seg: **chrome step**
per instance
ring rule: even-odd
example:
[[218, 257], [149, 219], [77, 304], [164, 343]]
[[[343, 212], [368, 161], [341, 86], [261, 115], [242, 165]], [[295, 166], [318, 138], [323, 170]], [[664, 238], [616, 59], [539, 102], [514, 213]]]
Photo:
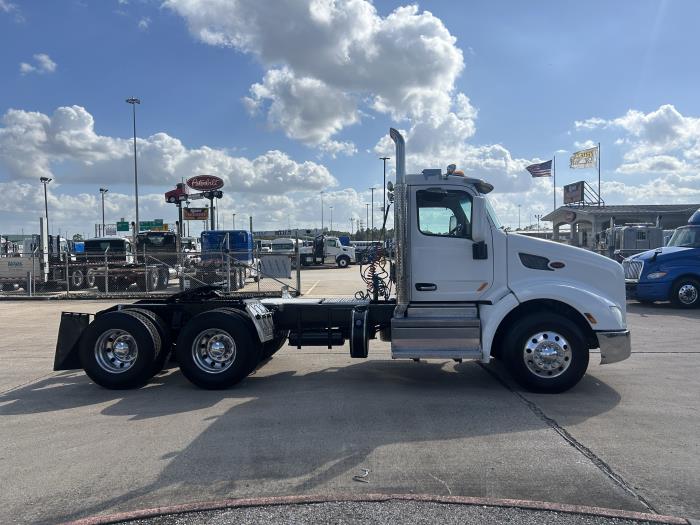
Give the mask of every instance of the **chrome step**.
[[476, 304], [428, 304], [410, 305], [405, 317], [393, 318], [391, 324], [392, 358], [472, 359], [479, 359], [482, 355], [480, 340], [480, 321]]

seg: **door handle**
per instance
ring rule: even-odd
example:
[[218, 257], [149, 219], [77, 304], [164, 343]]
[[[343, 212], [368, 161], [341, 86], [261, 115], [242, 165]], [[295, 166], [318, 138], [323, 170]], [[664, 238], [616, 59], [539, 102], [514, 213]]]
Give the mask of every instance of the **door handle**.
[[417, 291], [433, 291], [437, 290], [437, 285], [433, 283], [417, 283], [416, 282], [415, 287]]

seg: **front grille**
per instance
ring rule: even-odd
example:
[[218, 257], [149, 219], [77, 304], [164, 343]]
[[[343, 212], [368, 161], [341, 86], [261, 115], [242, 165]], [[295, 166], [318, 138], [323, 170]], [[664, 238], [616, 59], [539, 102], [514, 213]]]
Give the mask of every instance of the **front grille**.
[[623, 267], [625, 279], [639, 280], [643, 267], [643, 262], [635, 260], [626, 260], [622, 262]]

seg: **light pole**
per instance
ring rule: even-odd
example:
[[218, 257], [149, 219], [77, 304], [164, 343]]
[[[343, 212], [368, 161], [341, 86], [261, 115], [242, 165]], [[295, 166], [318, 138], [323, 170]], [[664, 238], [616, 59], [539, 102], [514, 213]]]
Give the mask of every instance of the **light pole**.
[[330, 230], [332, 233], [333, 229], [333, 206], [329, 206], [330, 214]]
[[323, 234], [324, 222], [324, 218], [323, 199], [323, 195], [326, 193], [322, 190], [320, 193], [321, 203], [321, 234]]
[[105, 195], [109, 190], [105, 188], [100, 188], [99, 190], [101, 194], [102, 210], [102, 234], [104, 237], [105, 233], [105, 218], [104, 201]]
[[49, 225], [47, 197], [47, 186], [52, 180], [52, 178], [44, 177], [40, 177], [40, 181], [43, 185], [44, 187], [45, 207], [46, 229], [48, 235], [49, 229]]
[[369, 228], [369, 213], [370, 205], [369, 203], [365, 203], [366, 207], [366, 228]]
[[540, 229], [540, 220], [542, 216], [541, 214], [536, 214], [535, 216], [537, 219], [537, 230], [539, 233]]
[[520, 231], [521, 225], [521, 217], [520, 213], [521, 209], [521, 205], [519, 203], [518, 206], [518, 228]]
[[[136, 234], [140, 231], [139, 213], [138, 194], [137, 156], [136, 135], [136, 120], [135, 105], [141, 103], [140, 99], [133, 97], [126, 99], [126, 102], [132, 105], [133, 123], [133, 136], [134, 158], [134, 171], [135, 193], [135, 214]], [[135, 235], [134, 238], [134, 244], [136, 243], [137, 235]]]
[[232, 213], [232, 229], [235, 230], [235, 221], [236, 213]]
[[[372, 212], [371, 219], [371, 239], [373, 242], [374, 226], [374, 196], [374, 192], [376, 188], [374, 186], [368, 189], [372, 190], [371, 191], [371, 208]], [[368, 222], [368, 226], [369, 228], [369, 224]]]

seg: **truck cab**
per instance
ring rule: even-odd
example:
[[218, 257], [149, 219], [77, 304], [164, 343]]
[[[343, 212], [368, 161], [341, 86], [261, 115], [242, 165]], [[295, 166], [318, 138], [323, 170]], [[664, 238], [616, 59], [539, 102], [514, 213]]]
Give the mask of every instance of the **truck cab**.
[[356, 262], [356, 255], [354, 246], [347, 246], [343, 245], [338, 237], [322, 235], [318, 235], [309, 246], [304, 246], [300, 248], [300, 257], [303, 265], [318, 264], [335, 264], [341, 268], [345, 268]]
[[623, 260], [626, 286], [628, 297], [644, 303], [652, 303], [656, 301], [670, 301], [676, 306], [682, 308], [695, 308], [700, 306], [700, 209], [690, 217], [687, 225], [677, 228], [666, 246], [647, 251]]

